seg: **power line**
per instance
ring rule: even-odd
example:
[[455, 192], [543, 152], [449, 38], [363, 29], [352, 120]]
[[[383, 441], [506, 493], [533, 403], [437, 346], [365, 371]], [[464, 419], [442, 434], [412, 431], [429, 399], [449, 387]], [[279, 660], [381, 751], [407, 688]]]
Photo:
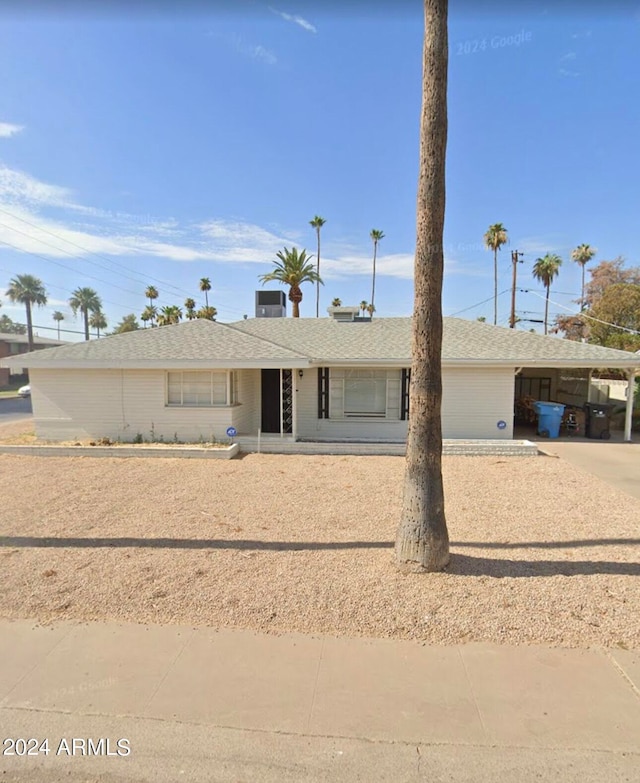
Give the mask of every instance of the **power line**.
[[[493, 301], [494, 297], [492, 296], [478, 303], [455, 312], [451, 313], [449, 317], [454, 317], [469, 310], [473, 309], [482, 305], [488, 302]], [[498, 297], [509, 291], [511, 289], [506, 289], [498, 293]]]
[[[583, 317], [611, 327], [616, 328], [634, 335], [640, 335], [640, 331], [632, 329], [608, 322], [586, 314], [584, 311], [577, 313], [573, 312], [568, 308], [552, 300], [548, 300], [553, 304], [565, 310], [575, 317]], [[536, 292], [528, 290], [523, 291], [532, 294], [542, 299], [545, 298]]]
[[[0, 212], [8, 215], [14, 219], [26, 224], [38, 230], [75, 247], [90, 255], [92, 255], [118, 267], [130, 271], [126, 266], [93, 251], [91, 251], [79, 244], [74, 242], [44, 228], [22, 218], [9, 211], [0, 208]], [[150, 275], [146, 275], [147, 279], [158, 283], [173, 289], [179, 293], [190, 295], [187, 291], [165, 281], [156, 278]], [[0, 224], [12, 230], [18, 230], [4, 224]], [[64, 252], [69, 252], [51, 245], [48, 245]], [[83, 259], [100, 267], [89, 259]], [[44, 240], [36, 240], [44, 243]], [[114, 271], [111, 268], [106, 271]], [[146, 284], [146, 280], [142, 281]]]

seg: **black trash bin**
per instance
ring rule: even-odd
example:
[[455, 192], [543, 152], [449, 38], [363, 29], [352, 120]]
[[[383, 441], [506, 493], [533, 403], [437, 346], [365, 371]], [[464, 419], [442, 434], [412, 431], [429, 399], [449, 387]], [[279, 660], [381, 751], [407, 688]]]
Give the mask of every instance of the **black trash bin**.
[[609, 403], [585, 403], [584, 408], [586, 414], [585, 431], [586, 438], [609, 440], [611, 436], [610, 431], [610, 415], [614, 405]]

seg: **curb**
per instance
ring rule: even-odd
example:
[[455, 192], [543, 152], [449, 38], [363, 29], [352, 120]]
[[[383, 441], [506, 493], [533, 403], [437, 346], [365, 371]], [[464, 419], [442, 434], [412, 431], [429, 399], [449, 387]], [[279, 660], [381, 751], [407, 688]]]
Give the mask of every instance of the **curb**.
[[155, 448], [151, 447], [139, 448], [122, 446], [108, 447], [41, 446], [35, 445], [10, 445], [0, 446], [0, 453], [26, 456], [83, 457], [112, 457], [121, 458], [125, 457], [148, 458], [181, 458], [204, 459], [233, 459], [240, 449], [238, 443], [234, 443], [226, 448]]

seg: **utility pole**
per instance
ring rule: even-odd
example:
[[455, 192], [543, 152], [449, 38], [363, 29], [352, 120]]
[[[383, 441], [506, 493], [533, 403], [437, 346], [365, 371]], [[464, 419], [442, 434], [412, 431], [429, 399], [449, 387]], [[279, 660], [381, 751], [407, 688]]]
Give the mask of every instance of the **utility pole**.
[[512, 262], [512, 284], [511, 307], [511, 312], [509, 325], [511, 329], [515, 329], [516, 317], [515, 310], [516, 294], [517, 262], [523, 263], [520, 257], [524, 255], [523, 253], [516, 250], [511, 252]]

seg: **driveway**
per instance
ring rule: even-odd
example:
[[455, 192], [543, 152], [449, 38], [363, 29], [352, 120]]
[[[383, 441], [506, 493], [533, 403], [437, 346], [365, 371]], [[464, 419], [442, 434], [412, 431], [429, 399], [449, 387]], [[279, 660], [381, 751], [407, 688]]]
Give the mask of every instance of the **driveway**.
[[614, 486], [635, 497], [640, 499], [640, 442], [626, 443], [603, 442], [594, 440], [577, 442], [561, 441], [551, 443], [548, 440], [544, 442], [538, 441], [539, 448], [546, 453], [558, 456], [576, 466], [587, 471]]
[[8, 398], [0, 398], [0, 424], [3, 424], [24, 419], [29, 419], [32, 415], [32, 407], [30, 398], [23, 399], [19, 397], [10, 397]]

